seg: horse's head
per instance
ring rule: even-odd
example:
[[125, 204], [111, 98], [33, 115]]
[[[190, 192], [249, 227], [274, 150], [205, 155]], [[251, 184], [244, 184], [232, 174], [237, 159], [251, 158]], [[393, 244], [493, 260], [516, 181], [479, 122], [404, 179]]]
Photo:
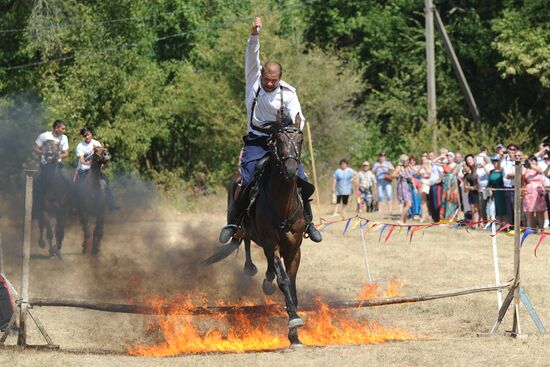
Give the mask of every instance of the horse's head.
[[106, 147], [95, 147], [94, 149], [94, 153], [92, 157], [92, 165], [97, 165], [101, 166], [109, 162], [111, 158], [111, 157]]
[[59, 155], [61, 151], [59, 142], [52, 140], [46, 140], [42, 145], [40, 149], [41, 150], [43, 159], [46, 164], [54, 163], [58, 163]]
[[299, 165], [301, 161], [301, 149], [303, 141], [303, 134], [300, 129], [301, 121], [300, 115], [298, 114], [294, 123], [290, 125], [278, 125], [274, 127], [270, 143], [270, 149], [275, 161], [284, 177], [287, 182], [296, 178]]

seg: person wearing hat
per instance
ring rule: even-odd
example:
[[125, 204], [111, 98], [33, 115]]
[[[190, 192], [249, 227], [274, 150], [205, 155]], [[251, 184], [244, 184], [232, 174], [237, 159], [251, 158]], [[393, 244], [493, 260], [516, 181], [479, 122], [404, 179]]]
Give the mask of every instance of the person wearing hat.
[[478, 182], [479, 188], [480, 212], [480, 219], [486, 221], [488, 217], [487, 214], [487, 199], [488, 201], [487, 190], [488, 178], [489, 174], [492, 170], [494, 168], [488, 155], [488, 151], [486, 147], [482, 147], [480, 153], [476, 157], [476, 162]]
[[[76, 174], [74, 178], [75, 183], [77, 183], [85, 178], [90, 171], [92, 158], [96, 147], [102, 147], [101, 143], [93, 138], [91, 128], [85, 127], [80, 130], [80, 134], [84, 139], [76, 146], [76, 152], [78, 160], [77, 165]], [[102, 175], [102, 179], [105, 183], [105, 192], [108, 206], [110, 210], [115, 210], [119, 208], [116, 205], [106, 177]]]
[[374, 165], [372, 170], [376, 177], [377, 182], [378, 194], [379, 212], [381, 213], [384, 211], [382, 207], [384, 202], [386, 202], [386, 209], [387, 213], [391, 213], [392, 207], [392, 182], [393, 178], [391, 174], [395, 168], [391, 162], [386, 160], [386, 156], [382, 151], [378, 155], [378, 161]]
[[368, 161], [364, 161], [362, 165], [361, 169], [358, 174], [359, 187], [361, 203], [359, 211], [360, 213], [364, 206], [366, 212], [373, 212], [376, 204], [377, 192], [377, 187], [376, 180], [375, 176], [370, 169], [370, 164]]
[[[490, 158], [494, 167], [491, 171], [489, 175], [487, 189], [488, 187], [488, 198], [487, 211], [491, 219], [495, 219], [500, 222], [504, 222], [506, 214], [505, 196], [504, 191], [499, 190], [504, 188], [504, 185], [503, 179], [504, 177], [501, 165], [501, 159], [499, 155], [497, 155]], [[492, 190], [494, 189], [500, 189], [498, 190]]]

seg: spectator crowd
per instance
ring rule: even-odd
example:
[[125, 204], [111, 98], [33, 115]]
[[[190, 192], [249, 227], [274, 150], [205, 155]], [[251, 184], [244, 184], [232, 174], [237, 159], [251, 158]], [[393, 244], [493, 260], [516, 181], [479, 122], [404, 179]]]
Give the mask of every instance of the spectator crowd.
[[346, 216], [346, 208], [351, 196], [356, 196], [358, 213], [375, 211], [388, 215], [392, 213], [393, 196], [396, 195], [400, 208], [399, 224], [404, 224], [410, 219], [425, 222], [455, 221], [463, 219], [468, 222], [472, 228], [481, 228], [486, 220], [497, 219], [501, 225], [514, 224], [514, 187], [516, 161], [521, 163], [521, 191], [522, 225], [532, 228], [545, 228], [549, 226], [548, 219], [550, 215], [550, 141], [545, 141], [539, 146], [539, 150], [531, 155], [524, 154], [516, 144], [503, 145], [498, 143], [491, 151], [483, 146], [477, 154], [463, 154], [442, 148], [439, 153], [425, 152], [418, 159], [414, 156], [401, 155], [395, 165], [387, 159], [383, 152], [379, 153], [377, 161], [372, 164], [368, 160], [363, 162], [358, 172], [352, 169], [346, 159], [340, 160], [340, 167], [334, 172], [332, 189], [333, 195], [334, 215]]

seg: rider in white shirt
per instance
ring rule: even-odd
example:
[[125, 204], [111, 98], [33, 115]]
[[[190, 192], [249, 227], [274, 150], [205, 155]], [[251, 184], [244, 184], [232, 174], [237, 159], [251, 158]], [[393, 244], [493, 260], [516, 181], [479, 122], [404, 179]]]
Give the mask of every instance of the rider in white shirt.
[[[80, 130], [80, 135], [83, 136], [84, 140], [78, 144], [76, 149], [78, 160], [76, 182], [84, 179], [89, 172], [91, 167], [91, 161], [96, 147], [102, 147], [101, 143], [93, 138], [92, 131], [86, 127]], [[102, 174], [101, 178], [105, 184], [105, 191], [107, 202], [109, 209], [114, 210], [119, 209], [116, 205], [106, 177]]]
[[[246, 88], [245, 98], [248, 120], [247, 130], [249, 134], [244, 137], [244, 145], [240, 158], [240, 172], [242, 177], [241, 188], [237, 197], [228, 208], [228, 223], [222, 230], [220, 234], [220, 242], [225, 243], [229, 241], [237, 231], [240, 219], [248, 202], [248, 197], [246, 187], [253, 181], [256, 163], [270, 153], [266, 143], [270, 133], [268, 129], [269, 125], [282, 120], [293, 122], [300, 120], [302, 129], [305, 121], [295, 88], [282, 80], [282, 66], [278, 62], [268, 61], [262, 66], [260, 62], [260, 53], [259, 30], [262, 25], [261, 18], [256, 17], [252, 24], [252, 29], [246, 50], [245, 65]], [[307, 234], [311, 240], [318, 242], [322, 241], [322, 236], [312, 223], [312, 213], [309, 201], [315, 189], [313, 185], [308, 182], [301, 162], [298, 168], [298, 184], [301, 190]]]
[[42, 156], [43, 153], [41, 149], [43, 145], [46, 141], [54, 141], [58, 143], [60, 147], [61, 152], [58, 157], [59, 162], [60, 162], [69, 155], [69, 145], [67, 136], [64, 134], [66, 129], [65, 123], [61, 120], [56, 120], [52, 126], [52, 131], [48, 131], [40, 134], [35, 141], [32, 149], [35, 154], [42, 157], [42, 164], [45, 164], [44, 160]]
[[92, 134], [90, 130], [86, 128], [81, 130], [81, 134], [84, 138], [84, 140], [78, 144], [76, 150], [78, 159], [77, 168], [78, 171], [86, 171], [90, 169], [90, 160], [95, 148], [102, 146], [100, 142], [94, 139]]

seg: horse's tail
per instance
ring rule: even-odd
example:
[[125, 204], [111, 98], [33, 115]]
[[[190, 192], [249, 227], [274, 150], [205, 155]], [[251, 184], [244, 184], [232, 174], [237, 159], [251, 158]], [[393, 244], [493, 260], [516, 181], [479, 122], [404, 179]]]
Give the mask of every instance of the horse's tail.
[[242, 243], [242, 239], [234, 239], [227, 244], [220, 247], [213, 255], [206, 259], [201, 262], [201, 265], [206, 266], [211, 265], [224, 259], [230, 255], [239, 248], [240, 244]]

